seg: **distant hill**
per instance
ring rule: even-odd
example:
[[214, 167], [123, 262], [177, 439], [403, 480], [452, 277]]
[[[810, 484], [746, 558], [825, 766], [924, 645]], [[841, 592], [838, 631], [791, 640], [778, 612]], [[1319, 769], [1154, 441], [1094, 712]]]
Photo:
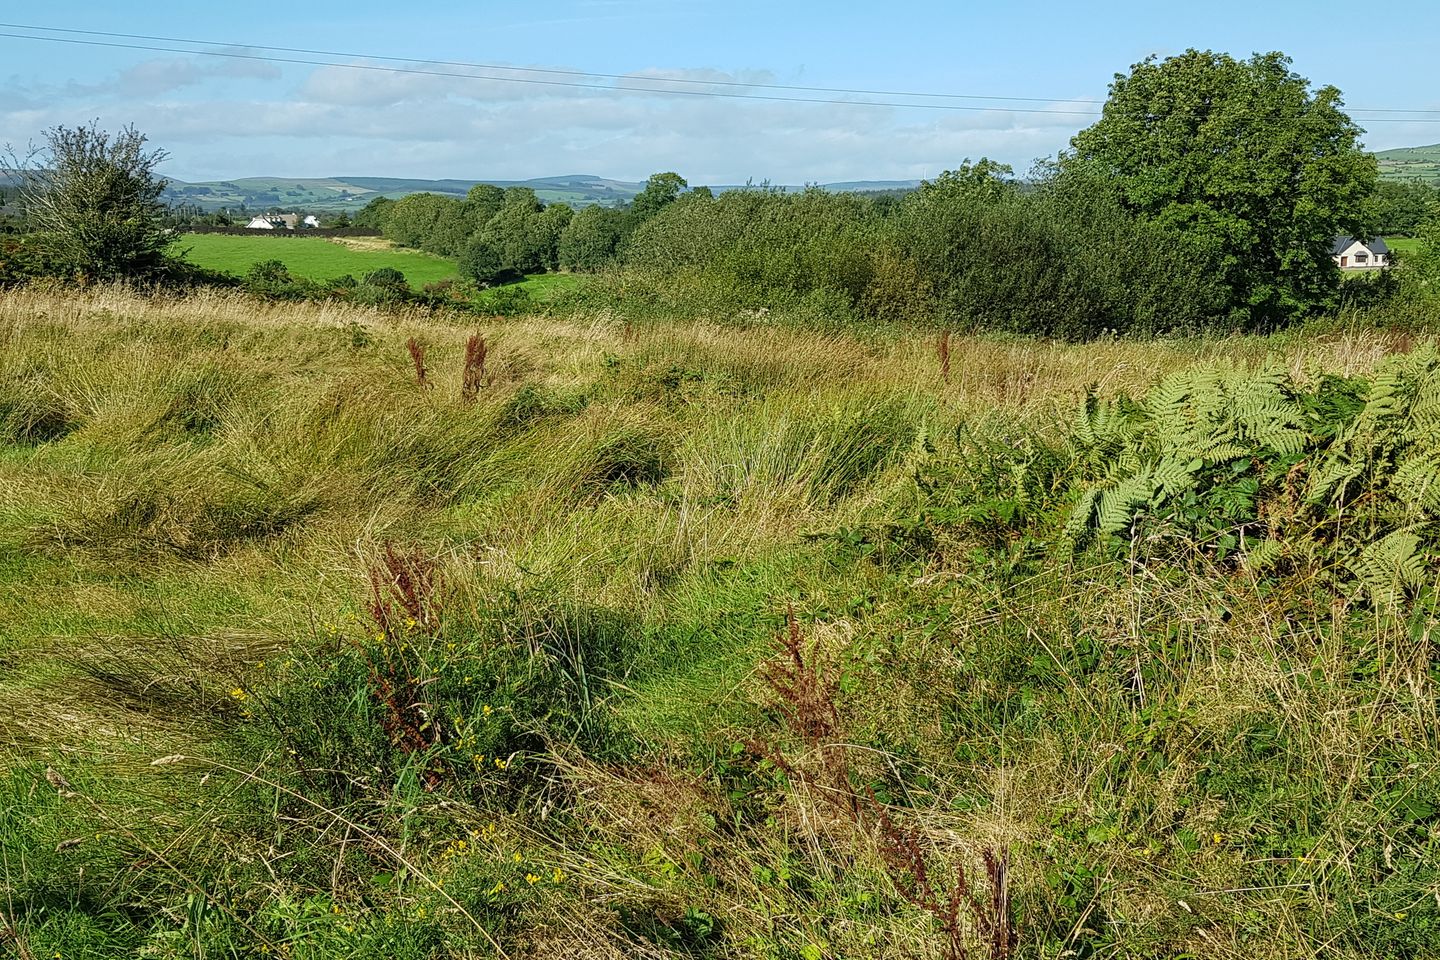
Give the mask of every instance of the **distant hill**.
[[[191, 182], [171, 181], [164, 198], [171, 204], [191, 204], [207, 211], [244, 206], [252, 210], [288, 207], [325, 211], [356, 211], [377, 196], [399, 198], [412, 193], [427, 192], [462, 198], [476, 183], [491, 183], [499, 187], [523, 186], [532, 188], [544, 203], [562, 202], [578, 207], [598, 204], [608, 206], [627, 203], [645, 187], [643, 183], [614, 180], [592, 175], [568, 175], [519, 180], [475, 180], [366, 177], [297, 178], [255, 177], [224, 181]], [[867, 192], [912, 190], [920, 184], [919, 180], [855, 181], [823, 185], [828, 190]], [[718, 192], [744, 188], [738, 184], [712, 187]], [[787, 191], [801, 188], [786, 185]]]
[[1399, 148], [1376, 153], [1380, 168], [1382, 178], [1393, 180], [1418, 180], [1434, 186], [1440, 186], [1440, 143], [1436, 145]]
[[[644, 183], [615, 180], [593, 175], [578, 174], [519, 180], [495, 180], [425, 179], [349, 176], [318, 178], [251, 177], [232, 180], [189, 183], [174, 180], [164, 196], [168, 202], [193, 204], [207, 211], [244, 206], [254, 211], [280, 207], [335, 212], [357, 210], [377, 196], [399, 198], [416, 192], [429, 192], [462, 198], [474, 184], [485, 182], [502, 187], [521, 186], [531, 187], [544, 203], [562, 202], [578, 207], [597, 204], [611, 206], [629, 202], [643, 187]], [[1440, 187], [1440, 144], [1387, 150], [1377, 153], [1382, 178], [1394, 180], [1418, 180]], [[917, 188], [921, 180], [846, 181], [820, 185], [826, 190], [858, 192], [904, 192]], [[743, 185], [713, 185], [715, 192], [744, 189]], [[799, 190], [798, 186], [788, 184], [780, 189]]]
[[491, 182], [503, 187], [517, 185], [532, 187], [543, 202], [567, 202], [578, 206], [626, 202], [644, 186], [591, 176], [579, 175], [567, 177], [550, 177], [522, 181], [438, 180], [373, 177], [294, 178], [256, 177], [224, 181], [191, 182], [173, 181], [167, 189], [164, 199], [173, 204], [192, 204], [206, 210], [244, 206], [253, 210], [283, 207], [354, 212], [379, 195], [398, 199], [413, 193], [428, 192], [461, 198], [478, 182]]

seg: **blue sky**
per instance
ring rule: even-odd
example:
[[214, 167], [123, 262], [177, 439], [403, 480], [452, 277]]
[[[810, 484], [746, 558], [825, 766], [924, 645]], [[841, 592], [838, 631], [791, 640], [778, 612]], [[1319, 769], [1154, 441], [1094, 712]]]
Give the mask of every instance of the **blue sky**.
[[[402, 4], [366, 1], [214, 4], [161, 0], [102, 3], [53, 0], [0, 12], [0, 20], [60, 27], [205, 39], [237, 45], [230, 52], [263, 52], [244, 45], [301, 47], [361, 55], [405, 58], [418, 67], [437, 59], [642, 76], [1042, 98], [1039, 103], [993, 101], [990, 105], [1073, 111], [1094, 109], [1065, 99], [1102, 98], [1112, 74], [1151, 54], [1167, 55], [1193, 46], [1243, 54], [1280, 49], [1313, 81], [1340, 86], [1351, 108], [1427, 108], [1440, 121], [1440, 86], [1432, 78], [1440, 37], [1440, 3], [1396, 0], [1378, 4], [1280, 0], [1247, 3], [1081, 2], [1038, 0], [1015, 6], [929, 2], [847, 3], [674, 0], [561, 0], [549, 3], [441, 2]], [[164, 172], [186, 180], [268, 175], [303, 177], [353, 175], [507, 179], [584, 172], [630, 180], [673, 168], [695, 183], [734, 183], [751, 179], [790, 183], [931, 176], [967, 157], [991, 156], [1023, 169], [1063, 148], [1085, 117], [1006, 111], [978, 112], [653, 95], [62, 44], [0, 37], [0, 142], [24, 144], [50, 125], [99, 119], [104, 127], [133, 122], [173, 155]], [[1440, 123], [1362, 121], [1375, 149], [1440, 142]]]

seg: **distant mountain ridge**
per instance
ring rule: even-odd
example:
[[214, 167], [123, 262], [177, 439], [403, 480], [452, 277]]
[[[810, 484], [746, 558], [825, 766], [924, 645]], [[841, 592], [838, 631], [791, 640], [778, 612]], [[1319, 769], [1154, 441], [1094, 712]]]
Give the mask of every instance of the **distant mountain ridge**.
[[[190, 183], [174, 180], [165, 193], [166, 202], [191, 204], [208, 211], [242, 206], [254, 210], [288, 207], [337, 212], [358, 210], [377, 196], [397, 198], [421, 191], [462, 198], [477, 183], [490, 183], [501, 187], [530, 186], [544, 203], [562, 202], [575, 206], [623, 204], [630, 201], [645, 185], [583, 173], [518, 180], [429, 179], [352, 176], [321, 178], [256, 177]], [[1375, 153], [1383, 180], [1418, 180], [1440, 187], [1440, 144], [1387, 150]], [[820, 185], [824, 190], [870, 192], [914, 190], [922, 182], [918, 179], [845, 181]], [[711, 185], [716, 192], [743, 189], [743, 185]], [[770, 185], [791, 191], [801, 189], [799, 185]]]
[[[379, 195], [396, 199], [412, 193], [427, 192], [462, 198], [475, 184], [488, 183], [501, 187], [520, 186], [532, 188], [544, 203], [564, 202], [577, 207], [597, 204], [609, 206], [628, 202], [644, 188], [644, 183], [615, 180], [593, 175], [576, 174], [519, 180], [479, 180], [366, 177], [294, 178], [256, 177], [200, 182], [171, 181], [163, 198], [170, 204], [189, 204], [207, 211], [244, 206], [252, 210], [291, 207], [337, 212], [358, 210]], [[826, 190], [871, 192], [915, 189], [921, 180], [886, 180], [882, 181], [851, 181], [821, 185]], [[744, 188], [740, 185], [717, 185], [710, 188], [718, 192]], [[788, 190], [802, 189], [797, 186], [783, 186]]]

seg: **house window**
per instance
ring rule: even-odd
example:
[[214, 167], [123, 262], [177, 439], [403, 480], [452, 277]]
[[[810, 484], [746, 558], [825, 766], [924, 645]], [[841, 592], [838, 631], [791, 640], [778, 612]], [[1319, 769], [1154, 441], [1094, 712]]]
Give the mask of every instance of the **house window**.
[[1361, 252], [1357, 252], [1355, 255], [1355, 261], [1357, 265], [1365, 265], [1368, 261], [1368, 254]]

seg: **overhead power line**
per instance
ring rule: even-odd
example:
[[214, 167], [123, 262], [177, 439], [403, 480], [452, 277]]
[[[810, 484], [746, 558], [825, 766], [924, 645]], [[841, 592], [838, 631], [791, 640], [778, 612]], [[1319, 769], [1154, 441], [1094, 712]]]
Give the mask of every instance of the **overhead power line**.
[[[612, 86], [526, 77], [507, 77], [369, 64], [347, 63], [296, 57], [282, 57], [242, 53], [231, 50], [190, 50], [144, 44], [136, 44], [62, 37], [49, 37], [0, 32], [0, 37], [79, 45], [173, 53], [254, 61], [321, 66], [345, 69], [509, 83], [516, 83], [590, 90], [603, 93], [626, 93], [783, 102], [896, 107], [922, 109], [1061, 115], [1094, 118], [1100, 116], [1098, 112], [979, 106], [939, 103], [910, 103], [895, 101], [860, 100], [739, 93], [653, 87]], [[663, 83], [660, 79], [625, 77], [626, 81], [634, 83]]]
[[1046, 103], [1073, 103], [1099, 105], [1105, 101], [1089, 98], [1004, 96], [812, 86], [729, 80], [641, 76], [634, 74], [617, 74], [554, 68], [516, 66], [475, 62], [403, 57], [205, 40], [17, 24], [0, 23], [0, 29], [20, 29], [125, 39], [271, 51], [286, 53], [404, 63], [421, 62], [432, 65], [588, 78], [677, 84], [856, 95]]
[[[1051, 98], [817, 87], [753, 82], [656, 77], [452, 61], [419, 61], [440, 66], [616, 81], [649, 86], [622, 86], [526, 76], [518, 77], [315, 59], [311, 56], [356, 58], [401, 63], [418, 62], [408, 58], [178, 38], [20, 24], [0, 23], [0, 28], [55, 32], [117, 39], [99, 40], [0, 32], [0, 37], [96, 47], [127, 49], [264, 62], [333, 67], [343, 69], [580, 89], [606, 93], [626, 93], [855, 106], [877, 106], [916, 109], [1010, 113], [1098, 118], [1099, 110], [1071, 110], [929, 102], [862, 100], [673, 88], [654, 84], [680, 84], [709, 87], [827, 93], [851, 95], [1041, 103], [1065, 103], [1101, 105], [1103, 101], [1072, 98]], [[1440, 123], [1440, 116], [1362, 117], [1363, 122]], [[1350, 112], [1421, 114], [1440, 114], [1440, 110], [1395, 108], [1355, 108]], [[122, 39], [198, 45], [225, 49], [187, 49], [149, 44], [117, 42]], [[303, 58], [242, 52], [236, 48], [305, 54]]]

